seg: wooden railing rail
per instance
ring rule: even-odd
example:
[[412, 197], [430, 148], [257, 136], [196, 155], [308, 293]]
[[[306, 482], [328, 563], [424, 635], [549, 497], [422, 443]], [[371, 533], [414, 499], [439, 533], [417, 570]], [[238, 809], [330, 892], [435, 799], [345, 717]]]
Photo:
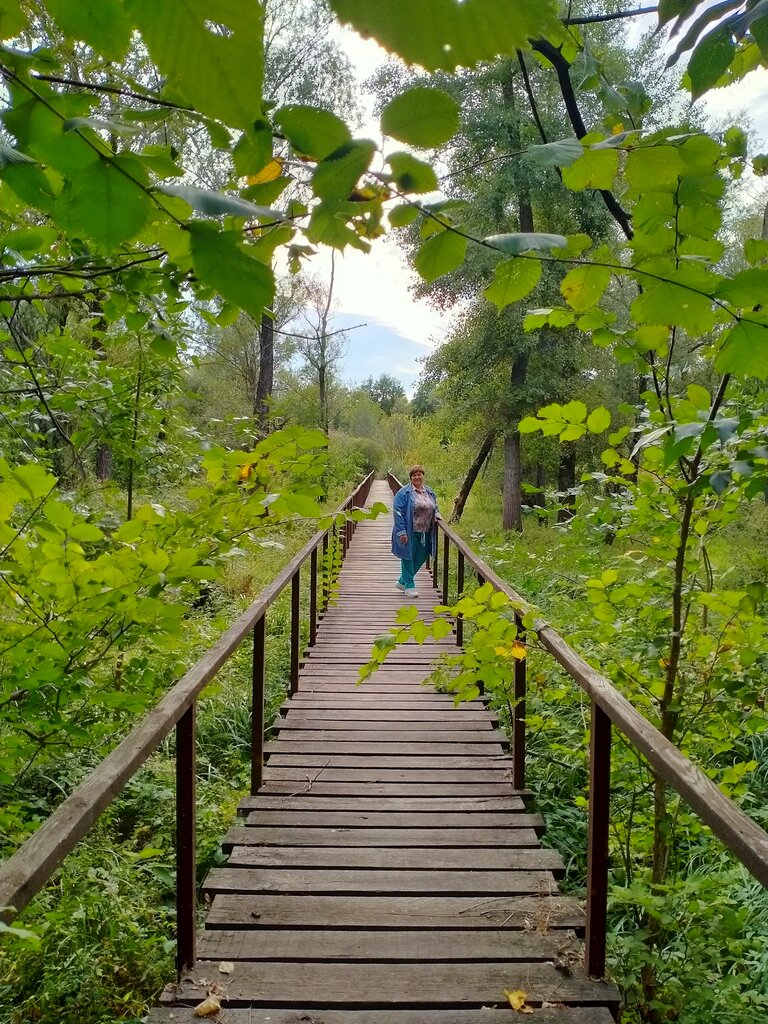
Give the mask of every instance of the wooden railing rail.
[[[650, 722], [607, 679], [576, 653], [551, 625], [537, 618], [534, 627], [538, 642], [588, 695], [592, 705], [591, 723], [586, 954], [586, 973], [595, 978], [605, 974], [606, 913], [608, 884], [608, 833], [610, 786], [611, 725], [616, 726], [652, 767], [677, 793], [761, 884], [768, 887], [768, 834], [734, 802]], [[472, 567], [480, 584], [487, 582], [514, 601], [518, 628], [523, 617], [534, 609], [484, 562], [445, 521], [437, 521], [436, 530], [443, 535], [442, 603], [450, 604], [448, 589], [450, 548], [452, 544], [458, 552], [458, 596], [463, 592], [465, 565]], [[525, 788], [525, 659], [515, 665], [515, 705], [513, 725], [513, 781], [516, 788]], [[394, 494], [402, 485], [390, 472], [387, 479]], [[432, 566], [433, 581], [437, 587], [439, 559], [435, 557]], [[457, 623], [457, 643], [463, 643], [462, 623]]]
[[[345, 555], [357, 523], [349, 520], [316, 533], [253, 603], [96, 768], [87, 779], [72, 792], [25, 843], [0, 868], [0, 912], [4, 921], [12, 921], [44, 886], [61, 863], [174, 728], [176, 733], [177, 966], [180, 972], [195, 961], [196, 905], [195, 767], [195, 718], [197, 698], [249, 633], [253, 632], [253, 680], [251, 793], [255, 793], [261, 785], [263, 764], [266, 612], [283, 590], [291, 583], [291, 662], [290, 691], [294, 693], [298, 683], [301, 627], [299, 599], [301, 567], [309, 560], [311, 574], [309, 644], [315, 643], [318, 613], [318, 548], [329, 550], [329, 535], [336, 532]], [[375, 474], [370, 473], [336, 511], [345, 512], [365, 504]], [[329, 595], [328, 573], [322, 573], [322, 609], [327, 603]]]

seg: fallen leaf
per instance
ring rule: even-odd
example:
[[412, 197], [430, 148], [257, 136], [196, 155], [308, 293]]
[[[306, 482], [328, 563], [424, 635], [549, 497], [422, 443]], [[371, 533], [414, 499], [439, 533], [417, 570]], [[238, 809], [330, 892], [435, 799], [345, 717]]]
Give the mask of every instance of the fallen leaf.
[[194, 1014], [199, 1017], [210, 1016], [221, 1011], [221, 1003], [218, 997], [214, 995], [209, 995], [206, 999], [197, 1005], [194, 1009]]
[[221, 962], [218, 969], [220, 973], [227, 974], [232, 974], [234, 971], [234, 962]]
[[509, 1002], [511, 1007], [518, 1012], [530, 1014], [534, 1012], [532, 1009], [526, 1005], [526, 995], [524, 991], [520, 990], [505, 990], [504, 993]]

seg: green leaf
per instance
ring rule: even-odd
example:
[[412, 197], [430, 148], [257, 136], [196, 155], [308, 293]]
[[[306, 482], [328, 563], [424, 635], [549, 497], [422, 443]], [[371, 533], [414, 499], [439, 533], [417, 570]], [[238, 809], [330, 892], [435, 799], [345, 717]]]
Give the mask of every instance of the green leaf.
[[614, 149], [597, 150], [589, 149], [584, 151], [582, 156], [571, 165], [563, 168], [562, 174], [564, 185], [573, 191], [582, 191], [588, 188], [593, 189], [612, 189], [619, 165], [619, 152]]
[[753, 268], [739, 273], [732, 279], [721, 284], [716, 291], [716, 297], [740, 309], [752, 308], [753, 307], [768, 302], [768, 268]]
[[722, 26], [715, 29], [698, 44], [688, 64], [687, 73], [693, 97], [698, 98], [715, 85], [728, 68], [736, 54], [736, 49], [729, 26]]
[[560, 290], [569, 306], [578, 312], [586, 312], [598, 303], [610, 282], [612, 272], [610, 268], [588, 264], [573, 268], [566, 276], [561, 283]]
[[414, 260], [415, 269], [426, 282], [430, 283], [440, 277], [452, 271], [462, 264], [465, 257], [468, 239], [452, 231], [445, 230], [427, 239], [420, 248]]
[[745, 257], [749, 263], [756, 264], [768, 258], [768, 240], [758, 239], [749, 239], [744, 242], [744, 249]]
[[418, 206], [408, 203], [406, 203], [389, 211], [388, 216], [390, 224], [393, 228], [398, 228], [407, 226], [416, 221], [420, 212]]
[[568, 138], [558, 141], [541, 145], [530, 146], [525, 152], [532, 162], [541, 166], [548, 166], [569, 167], [584, 154], [584, 148], [581, 142], [574, 138]]
[[633, 302], [631, 309], [633, 317], [638, 323], [671, 326], [676, 325], [684, 328], [693, 336], [704, 334], [714, 326], [716, 318], [710, 299], [687, 288], [680, 287], [672, 281], [663, 281], [648, 284], [645, 291]]
[[432, 0], [428, 3], [411, 4], [405, 17], [402, 0], [330, 0], [330, 5], [342, 22], [349, 24], [365, 38], [373, 37], [385, 48], [400, 55], [408, 63], [420, 65], [428, 71], [442, 69], [451, 71], [460, 66], [471, 67], [502, 54], [514, 55], [517, 49], [530, 49], [529, 39], [563, 31], [557, 20], [557, 0], [505, 0], [504, 4], [493, 0]]
[[236, 232], [218, 232], [213, 225], [198, 222], [187, 225], [191, 236], [191, 249], [195, 272], [201, 282], [214, 288], [225, 300], [239, 306], [258, 319], [266, 306], [271, 305], [274, 292], [274, 279], [271, 269], [263, 263], [250, 257], [240, 245], [240, 234]]
[[218, 0], [213, 7], [209, 0], [176, 0], [159, 4], [154, 0], [124, 0], [127, 12], [139, 29], [152, 57], [166, 78], [166, 88], [184, 99], [199, 112], [246, 131], [258, 118], [263, 74], [263, 9], [258, 0], [243, 3], [239, 0]]
[[510, 304], [519, 301], [531, 293], [541, 279], [542, 269], [540, 261], [534, 260], [511, 259], [496, 266], [492, 283], [484, 289], [484, 294], [500, 311]]
[[459, 106], [451, 96], [439, 89], [417, 85], [396, 97], [383, 108], [381, 116], [381, 129], [384, 134], [420, 148], [432, 148], [449, 141], [459, 128]]
[[436, 175], [432, 167], [428, 164], [419, 160], [408, 153], [400, 152], [389, 155], [387, 159], [397, 188], [400, 192], [421, 194], [437, 191], [439, 187]]
[[563, 442], [575, 441], [582, 437], [585, 432], [585, 427], [580, 424], [569, 424], [560, 434], [560, 440]]
[[21, 5], [13, 0], [3, 0], [0, 3], [0, 38], [5, 39], [11, 39], [20, 34], [27, 24], [27, 12], [22, 9]]
[[327, 203], [322, 203], [313, 210], [306, 233], [309, 240], [314, 243], [327, 245], [339, 249], [343, 249], [348, 245], [356, 246], [359, 239], [355, 231], [346, 224], [346, 215], [337, 209], [335, 204]]
[[133, 179], [140, 167], [132, 158], [116, 157], [110, 161], [100, 159], [67, 181], [53, 213], [55, 219], [73, 236], [87, 236], [108, 251], [137, 234], [147, 221], [153, 209], [150, 199]]
[[541, 233], [509, 233], [484, 237], [483, 242], [500, 251], [515, 255], [533, 251], [547, 251], [552, 249], [563, 248], [567, 245], [567, 239], [561, 235]]
[[131, 27], [120, 0], [48, 0], [47, 8], [66, 36], [81, 40], [91, 46], [104, 60], [119, 61], [124, 56], [130, 42], [131, 34]]
[[273, 153], [273, 142], [271, 125], [264, 120], [258, 120], [253, 126], [243, 133], [232, 151], [232, 156], [237, 174], [246, 177], [256, 175], [271, 161]]
[[268, 207], [258, 206], [238, 197], [193, 186], [177, 185], [156, 185], [157, 192], [183, 199], [196, 212], [211, 216], [230, 216], [242, 218], [277, 221], [285, 220], [280, 212]]
[[317, 165], [312, 178], [313, 191], [320, 199], [335, 200], [346, 199], [357, 184], [360, 177], [367, 171], [376, 148], [375, 144], [369, 140], [355, 140], [333, 151], [330, 155]]
[[750, 322], [758, 318], [757, 314], [752, 314], [750, 321], [743, 321], [736, 325], [727, 335], [715, 360], [715, 368], [720, 373], [731, 373], [744, 377], [754, 376], [762, 380], [768, 378], [768, 317], [763, 316], [759, 318], [763, 322]]
[[304, 105], [290, 105], [278, 109], [274, 115], [274, 120], [294, 149], [299, 153], [317, 160], [322, 160], [353, 140], [348, 127], [339, 117], [325, 109]]
[[627, 180], [637, 194], [642, 195], [663, 192], [675, 193], [679, 185], [679, 178], [685, 173], [686, 165], [679, 147], [668, 143], [634, 149], [628, 154], [625, 173]]
[[518, 427], [519, 432], [523, 434], [533, 433], [540, 430], [543, 426], [543, 422], [535, 417], [529, 416], [524, 418], [519, 422]]
[[610, 427], [611, 421], [611, 415], [608, 409], [602, 406], [593, 410], [586, 422], [587, 428], [591, 433], [598, 434], [605, 432]]

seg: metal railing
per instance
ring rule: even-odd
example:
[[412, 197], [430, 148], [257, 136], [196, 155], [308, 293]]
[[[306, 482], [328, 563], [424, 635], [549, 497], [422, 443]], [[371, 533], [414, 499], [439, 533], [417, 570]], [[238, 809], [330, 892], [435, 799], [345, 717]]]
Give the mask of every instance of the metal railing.
[[[327, 557], [332, 540], [340, 546], [343, 561], [357, 524], [351, 518], [316, 533], [222, 637], [174, 686], [0, 869], [0, 905], [5, 922], [12, 920], [46, 884], [60, 864], [176, 726], [176, 861], [177, 967], [180, 972], [195, 962], [197, 893], [196, 888], [196, 704], [198, 697], [250, 632], [253, 636], [251, 747], [251, 794], [256, 793], [262, 784], [264, 737], [266, 612], [290, 582], [291, 587], [290, 694], [296, 693], [299, 678], [301, 628], [300, 605], [300, 569], [309, 562], [309, 646], [315, 644], [319, 609], [327, 607], [332, 585]], [[371, 472], [339, 507], [337, 515], [364, 506], [375, 474]], [[318, 549], [323, 552], [323, 573], [318, 574]]]
[[[588, 695], [591, 702], [586, 936], [585, 941], [585, 968], [591, 978], [605, 975], [609, 856], [610, 768], [613, 725], [617, 727], [660, 777], [664, 779], [761, 884], [768, 887], [768, 834], [719, 788], [624, 697], [608, 679], [582, 659], [549, 624], [537, 618], [534, 629], [538, 642]], [[488, 583], [515, 603], [515, 620], [520, 631], [523, 617], [533, 612], [528, 603], [490, 568], [449, 525], [440, 519], [435, 525], [438, 537], [443, 536], [442, 557], [437, 543], [431, 566], [433, 584], [437, 587], [442, 562], [441, 596], [443, 604], [449, 604], [450, 554], [452, 545], [457, 550], [457, 600], [464, 590], [466, 564], [474, 571], [479, 584]], [[526, 659], [515, 663], [513, 724], [513, 785], [518, 789], [525, 789], [526, 745]], [[457, 645], [463, 644], [463, 625], [460, 616], [456, 624]], [[402, 485], [390, 472], [387, 480], [394, 494]]]

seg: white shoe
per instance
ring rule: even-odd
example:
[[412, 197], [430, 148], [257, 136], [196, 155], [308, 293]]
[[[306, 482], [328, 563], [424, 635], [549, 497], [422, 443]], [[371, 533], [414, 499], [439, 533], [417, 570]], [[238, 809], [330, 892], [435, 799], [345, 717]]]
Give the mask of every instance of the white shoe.
[[402, 584], [398, 582], [395, 585], [396, 589], [401, 592], [405, 592], [405, 588], [403, 584]]
[[417, 590], [413, 588], [404, 590], [405, 596], [411, 598], [415, 598], [419, 596]]

